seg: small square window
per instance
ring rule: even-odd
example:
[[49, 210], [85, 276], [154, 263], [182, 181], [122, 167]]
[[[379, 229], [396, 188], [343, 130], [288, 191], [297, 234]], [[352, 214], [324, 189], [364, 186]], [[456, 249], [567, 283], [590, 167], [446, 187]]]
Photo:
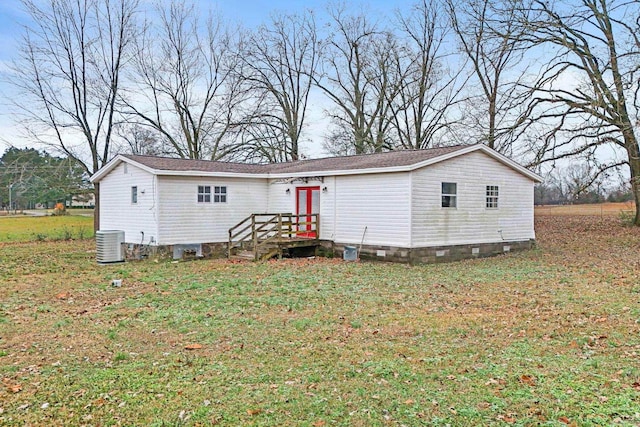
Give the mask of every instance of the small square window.
[[497, 186], [486, 186], [486, 208], [491, 208], [495, 209], [498, 208], [499, 187]]
[[215, 186], [214, 189], [214, 203], [226, 203], [227, 201], [227, 187], [225, 186]]
[[441, 206], [447, 208], [455, 208], [457, 205], [457, 184], [455, 183], [442, 182], [441, 197]]
[[211, 186], [198, 186], [198, 192], [197, 199], [198, 203], [211, 203]]
[[133, 204], [137, 204], [138, 198], [138, 190], [137, 186], [132, 186], [131, 189], [131, 203]]

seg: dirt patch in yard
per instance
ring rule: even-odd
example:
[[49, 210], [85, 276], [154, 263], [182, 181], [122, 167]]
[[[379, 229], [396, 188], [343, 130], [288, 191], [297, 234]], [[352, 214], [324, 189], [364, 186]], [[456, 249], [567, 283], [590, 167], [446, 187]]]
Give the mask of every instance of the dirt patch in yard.
[[535, 216], [574, 216], [578, 215], [593, 216], [618, 215], [627, 212], [634, 212], [635, 208], [635, 204], [632, 202], [628, 202], [624, 203], [612, 203], [590, 204], [566, 205], [545, 205], [535, 206]]

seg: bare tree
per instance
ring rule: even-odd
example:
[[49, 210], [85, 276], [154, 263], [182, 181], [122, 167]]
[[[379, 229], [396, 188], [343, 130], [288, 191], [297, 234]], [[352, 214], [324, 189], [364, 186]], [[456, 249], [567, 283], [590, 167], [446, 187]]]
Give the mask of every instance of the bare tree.
[[[348, 15], [342, 7], [329, 12], [331, 19], [330, 28], [331, 32], [326, 43], [322, 58], [324, 69], [313, 81], [336, 106], [327, 112], [335, 127], [334, 132], [328, 136], [329, 141], [324, 147], [333, 152], [332, 145], [338, 140], [338, 151], [344, 150], [345, 146], [351, 146], [350, 152], [357, 154], [382, 150], [386, 137], [385, 132], [388, 128], [385, 112], [390, 97], [386, 90], [389, 86], [390, 50], [382, 48], [393, 42], [391, 34], [381, 30], [364, 15]], [[349, 142], [342, 140], [345, 136], [349, 138]]]
[[536, 96], [529, 108], [531, 121], [555, 121], [555, 125], [532, 149], [537, 150], [540, 161], [549, 161], [578, 156], [596, 159], [605, 157], [600, 152], [614, 150], [618, 155], [600, 166], [599, 171], [605, 173], [624, 164], [629, 166], [632, 188], [636, 203], [635, 225], [640, 225], [640, 152], [637, 133], [640, 110], [638, 105], [640, 50], [640, 3], [621, 0], [581, 0], [578, 4], [560, 2], [552, 4], [538, 0], [534, 0], [531, 7], [523, 11], [519, 24], [525, 26], [530, 33], [525, 41], [549, 50], [549, 65], [531, 90]]
[[523, 38], [528, 28], [515, 20], [516, 11], [522, 11], [517, 5], [521, 3], [508, 0], [446, 0], [447, 7], [453, 31], [457, 37], [460, 49], [469, 60], [472, 67], [473, 82], [477, 82], [481, 93], [470, 99], [468, 119], [466, 126], [476, 131], [474, 136], [490, 147], [504, 153], [509, 153], [515, 137], [514, 130], [520, 122], [519, 118], [521, 112], [518, 107], [524, 104], [527, 91], [522, 90], [520, 83], [525, 73], [519, 65], [525, 60], [524, 53], [527, 46]]
[[229, 140], [236, 121], [235, 116], [242, 101], [242, 89], [235, 72], [240, 63], [236, 36], [222, 25], [221, 18], [210, 16], [203, 26], [200, 17], [200, 11], [182, 1], [168, 3], [167, 9], [158, 9], [158, 26], [146, 25], [146, 31], [136, 42], [135, 71], [131, 79], [137, 83], [131, 89], [131, 94], [122, 100], [131, 116], [136, 116], [140, 124], [150, 127], [160, 134], [167, 145], [166, 153], [183, 158], [218, 160], [232, 155], [235, 147]]
[[443, 135], [457, 119], [451, 109], [461, 102], [461, 94], [466, 79], [461, 76], [463, 65], [453, 70], [447, 68], [449, 53], [443, 47], [449, 32], [446, 20], [446, 11], [441, 9], [441, 2], [434, 0], [422, 0], [405, 14], [397, 13], [397, 19], [402, 41], [393, 53], [393, 64], [396, 75], [395, 81], [398, 86], [395, 90], [390, 92], [390, 119], [397, 143], [404, 149], [420, 149], [427, 148], [438, 141], [438, 137]]
[[119, 144], [116, 144], [116, 151], [120, 153], [129, 153], [139, 155], [164, 155], [169, 154], [163, 151], [161, 142], [157, 131], [149, 127], [134, 123], [132, 124], [122, 123], [116, 128], [116, 132], [119, 137], [118, 140]]
[[607, 173], [602, 174], [597, 166], [586, 162], [577, 162], [560, 167], [554, 166], [545, 173], [545, 182], [536, 185], [535, 194], [536, 204], [563, 204], [586, 203], [598, 203], [604, 201], [606, 192], [605, 185], [606, 181], [610, 178]]
[[242, 56], [244, 61], [243, 78], [253, 98], [254, 109], [247, 121], [249, 129], [244, 133], [243, 149], [250, 149], [249, 155], [263, 158], [271, 162], [295, 160], [299, 159], [299, 146], [305, 121], [312, 81], [316, 74], [319, 57], [319, 40], [314, 15], [310, 10], [301, 15], [274, 15], [269, 24], [260, 26], [248, 39]]
[[[28, 133], [34, 141], [54, 147], [82, 164], [88, 174], [94, 173], [109, 160], [113, 128], [116, 121], [116, 102], [121, 84], [122, 70], [128, 58], [129, 46], [135, 34], [135, 23], [134, 16], [138, 6], [138, 0], [23, 0], [23, 4], [33, 24], [25, 29], [18, 48], [19, 54], [12, 67], [12, 82], [22, 93], [16, 100], [16, 106], [24, 116]], [[99, 229], [99, 184], [95, 184], [96, 210], [94, 228]]]

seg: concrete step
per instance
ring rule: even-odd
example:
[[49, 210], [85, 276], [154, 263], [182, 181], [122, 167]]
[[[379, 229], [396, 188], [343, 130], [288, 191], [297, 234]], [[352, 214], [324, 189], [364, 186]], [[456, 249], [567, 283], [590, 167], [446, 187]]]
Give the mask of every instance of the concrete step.
[[254, 259], [254, 253], [251, 251], [240, 251], [231, 256], [231, 259], [245, 260], [249, 260], [253, 261]]

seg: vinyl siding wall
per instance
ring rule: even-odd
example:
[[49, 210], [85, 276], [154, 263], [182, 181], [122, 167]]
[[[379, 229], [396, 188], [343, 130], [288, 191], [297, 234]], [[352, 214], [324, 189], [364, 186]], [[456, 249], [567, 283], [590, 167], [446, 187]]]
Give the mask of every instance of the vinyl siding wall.
[[[159, 196], [159, 224], [160, 230], [159, 243], [167, 245], [172, 244], [226, 242], [228, 238], [228, 230], [240, 221], [253, 213], [263, 213], [267, 211], [268, 202], [268, 184], [266, 179], [191, 177], [177, 177], [159, 176], [158, 180], [160, 188]], [[199, 185], [211, 186], [211, 203], [198, 203], [197, 198]], [[227, 186], [227, 203], [213, 203], [214, 186]]]
[[[412, 172], [412, 236], [411, 247], [417, 247], [527, 240], [535, 238], [533, 219], [533, 181], [481, 152], [475, 152], [424, 168]], [[457, 182], [457, 208], [441, 208], [441, 186], [442, 182]], [[499, 186], [498, 209], [486, 208], [486, 189], [488, 185]]]
[[[268, 189], [268, 202], [267, 213], [296, 213], [295, 198], [295, 185], [291, 184], [281, 183], [276, 180], [269, 180]], [[285, 192], [289, 189], [289, 193]]]
[[[125, 230], [125, 243], [141, 243], [144, 235], [144, 244], [150, 243], [151, 238], [157, 242], [158, 235], [157, 208], [157, 193], [156, 178], [151, 174], [127, 163], [126, 174], [124, 163], [119, 163], [100, 183], [100, 230]], [[133, 204], [131, 200], [131, 186], [137, 186], [137, 203]]]
[[[299, 183], [293, 183], [289, 184], [279, 183], [275, 180], [270, 180], [268, 202], [268, 213], [290, 213], [297, 214], [296, 197], [296, 188], [301, 187], [320, 187], [320, 227], [320, 231], [319, 238], [332, 241], [334, 233], [335, 180], [336, 181], [335, 177], [325, 177], [324, 182], [318, 181], [311, 181], [307, 184]], [[326, 192], [321, 191], [324, 187], [328, 188]], [[288, 188], [289, 193], [285, 192]]]
[[377, 174], [342, 176], [335, 177], [335, 190], [328, 193], [334, 195], [335, 211], [334, 236], [330, 239], [338, 243], [359, 244], [364, 240], [364, 245], [383, 245], [407, 247], [410, 243], [410, 201], [411, 175], [407, 173], [382, 173]]
[[[320, 238], [344, 244], [359, 244], [362, 240], [365, 226], [367, 229], [363, 243], [368, 244], [409, 246], [410, 217], [409, 213], [410, 199], [409, 189], [410, 175], [406, 173], [390, 173], [331, 177], [324, 177], [324, 182], [314, 181], [304, 184], [299, 183], [285, 184], [277, 183], [273, 179], [269, 186], [269, 212], [297, 212], [296, 201], [296, 187], [320, 186]], [[325, 186], [327, 191], [321, 191]], [[289, 189], [289, 194], [285, 193]]]

